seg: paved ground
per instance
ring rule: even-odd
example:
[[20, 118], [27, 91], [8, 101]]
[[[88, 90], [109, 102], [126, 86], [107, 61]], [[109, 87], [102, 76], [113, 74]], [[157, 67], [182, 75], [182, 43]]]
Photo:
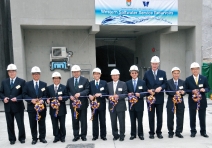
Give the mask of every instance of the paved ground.
[[[72, 134], [72, 127], [71, 116], [70, 112], [69, 105], [67, 105], [68, 113], [66, 117], [66, 126], [67, 134], [65, 143], [58, 142], [53, 144], [52, 126], [49, 114], [46, 119], [47, 133], [46, 139], [49, 143], [45, 144], [39, 142], [33, 146], [31, 144], [31, 137], [27, 111], [25, 114], [25, 126], [27, 138], [26, 139], [26, 143], [22, 144], [18, 141], [16, 141], [16, 144], [11, 146], [9, 143], [7, 133], [5, 116], [4, 112], [0, 112], [0, 126], [1, 124], [0, 133], [0, 145], [2, 148], [7, 147], [26, 148], [33, 147], [38, 148], [36, 147], [43, 148], [43, 147], [50, 148], [65, 148], [70, 144], [94, 144], [96, 148], [126, 148], [130, 147], [137, 148], [141, 148], [145, 147], [152, 148], [156, 147], [159, 148], [161, 147], [166, 148], [180, 148], [186, 147], [191, 148], [189, 147], [196, 148], [212, 148], [212, 101], [208, 99], [207, 118], [207, 134], [211, 137], [207, 138], [200, 136], [199, 131], [199, 122], [197, 122], [197, 128], [198, 132], [195, 138], [191, 138], [190, 136], [189, 121], [189, 117], [187, 101], [187, 96], [185, 102], [186, 106], [185, 110], [184, 129], [182, 135], [185, 137], [182, 139], [175, 137], [171, 139], [168, 138], [168, 134], [166, 120], [167, 120], [166, 115], [166, 110], [164, 104], [164, 109], [163, 128], [162, 130], [164, 138], [162, 139], [155, 138], [154, 140], [148, 138], [148, 130], [149, 132], [148, 121], [147, 108], [145, 109], [143, 122], [144, 126], [144, 136], [146, 140], [142, 141], [137, 138], [133, 140], [129, 140], [130, 134], [130, 123], [129, 114], [126, 110], [126, 133], [125, 141], [122, 142], [118, 141], [113, 142], [113, 136], [112, 136], [109, 112], [107, 112], [107, 142], [100, 139], [94, 142], [92, 140], [92, 122], [90, 121], [91, 113], [89, 108], [88, 115], [88, 133], [86, 143], [80, 140], [76, 142], [72, 142], [73, 135]], [[2, 110], [3, 106], [0, 102], [0, 110]], [[87, 148], [82, 146], [80, 147]], [[80, 146], [73, 146], [78, 147]], [[17, 134], [17, 129], [16, 132]]]

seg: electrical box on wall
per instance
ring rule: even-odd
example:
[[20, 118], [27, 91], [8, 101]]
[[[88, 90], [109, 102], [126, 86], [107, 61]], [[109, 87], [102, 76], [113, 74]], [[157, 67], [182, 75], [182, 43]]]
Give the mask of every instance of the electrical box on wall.
[[71, 51], [67, 51], [67, 48], [65, 47], [52, 47], [50, 54], [50, 70], [52, 71], [56, 69], [66, 70], [70, 70], [70, 62], [69, 64], [70, 58], [73, 54], [73, 52]]

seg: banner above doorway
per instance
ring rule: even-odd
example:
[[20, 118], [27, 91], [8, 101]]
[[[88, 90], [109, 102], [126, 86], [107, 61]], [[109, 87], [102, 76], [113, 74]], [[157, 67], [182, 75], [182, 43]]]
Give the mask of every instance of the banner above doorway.
[[101, 25], [154, 25], [178, 25], [178, 0], [95, 0], [95, 23]]

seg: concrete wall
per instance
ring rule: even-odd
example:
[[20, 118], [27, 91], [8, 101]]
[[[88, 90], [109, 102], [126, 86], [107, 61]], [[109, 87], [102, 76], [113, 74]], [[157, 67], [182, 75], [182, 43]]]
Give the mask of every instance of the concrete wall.
[[[45, 55], [42, 53], [49, 53], [50, 47], [53, 45], [60, 45], [67, 46], [70, 48], [75, 48], [75, 55], [83, 55], [80, 61], [78, 57], [76, 64], [77, 63], [85, 63], [90, 64], [95, 67], [95, 63], [93, 58], [95, 55], [95, 43], [94, 36], [88, 34], [92, 34], [95, 29], [99, 30], [94, 23], [94, 0], [90, 1], [84, 0], [77, 1], [73, 0], [64, 0], [60, 1], [56, 0], [35, 0], [37, 1], [29, 0], [16, 0], [11, 2], [11, 13], [13, 36], [14, 62], [18, 67], [19, 71], [18, 76], [28, 79], [30, 78], [29, 73], [31, 66], [37, 65], [43, 67], [42, 65], [48, 64], [49, 57], [45, 58], [50, 54]], [[35, 59], [35, 53], [42, 55], [37, 64], [35, 62], [31, 62]], [[42, 70], [44, 74], [43, 78], [51, 73], [48, 68], [47, 70]], [[41, 31], [40, 29], [55, 29], [50, 31], [45, 30]], [[79, 46], [83, 41], [85, 38], [85, 42], [81, 47]], [[59, 40], [57, 37], [53, 35], [57, 35], [63, 39]], [[91, 55], [92, 55], [89, 59], [86, 55]], [[41, 59], [44, 60], [41, 65]], [[66, 29], [62, 30], [57, 31], [59, 29]], [[82, 28], [82, 31], [77, 30]], [[37, 29], [39, 30], [30, 30], [32, 29]], [[83, 50], [76, 50], [80, 48]], [[48, 36], [52, 34], [52, 37]], [[51, 40], [54, 43], [50, 43]], [[32, 44], [29, 43], [31, 40]], [[38, 53], [35, 51], [40, 51]], [[39, 49], [36, 48], [39, 46]]]
[[[155, 55], [160, 56], [160, 33], [158, 32], [154, 32], [152, 33], [151, 33], [141, 36], [136, 39], [136, 46], [135, 57], [138, 57], [138, 66], [140, 70], [140, 75], [139, 73], [140, 78], [143, 78], [144, 73], [147, 69], [146, 68], [150, 67], [150, 63], [151, 57]], [[152, 52], [152, 48], [154, 48], [157, 50], [154, 52]]]
[[161, 48], [160, 57], [162, 59], [160, 68], [163, 70], [165, 70], [167, 75], [167, 79], [168, 79], [172, 78], [171, 69], [176, 66], [177, 68], [178, 66], [181, 70], [181, 79], [185, 79], [186, 67], [185, 68], [186, 56], [186, 32], [183, 30], [177, 31], [179, 32], [168, 34], [162, 34], [160, 37], [160, 50]]
[[[25, 30], [24, 31], [24, 39], [25, 37], [24, 43], [26, 59], [26, 75], [27, 80], [31, 80], [31, 75], [30, 71], [33, 66], [38, 66], [40, 67], [42, 72], [41, 75], [41, 80], [43, 80], [49, 84], [51, 84], [51, 78], [52, 70], [51, 72], [49, 67], [50, 59], [50, 55], [51, 47], [67, 47], [67, 51], [72, 51], [74, 56], [70, 58], [71, 62], [70, 64], [78, 64], [83, 69], [91, 69], [91, 70], [96, 66], [95, 64], [96, 60], [95, 53], [95, 36], [93, 35], [89, 35], [87, 31], [88, 30], [43, 30], [45, 29], [39, 30], [32, 30], [27, 29]], [[62, 70], [56, 70], [59, 71], [62, 75], [62, 83], [65, 84], [67, 80], [70, 76], [70, 72], [66, 72]], [[82, 75], [86, 76], [87, 78], [91, 78], [91, 73], [87, 73], [82, 72]]]

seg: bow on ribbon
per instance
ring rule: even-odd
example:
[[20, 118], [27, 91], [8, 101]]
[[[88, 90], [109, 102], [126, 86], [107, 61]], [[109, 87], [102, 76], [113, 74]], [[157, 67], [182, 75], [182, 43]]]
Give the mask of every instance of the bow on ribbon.
[[197, 90], [194, 94], [193, 92], [192, 99], [195, 101], [193, 102], [197, 102], [197, 109], [195, 110], [199, 110], [200, 106], [200, 102], [202, 98], [202, 97], [199, 90]]
[[155, 103], [156, 99], [155, 96], [154, 98], [155, 93], [154, 91], [153, 94], [148, 96], [147, 99], [147, 103], [149, 104], [148, 108], [150, 112], [151, 110], [151, 105]]
[[115, 96], [110, 96], [109, 99], [111, 104], [113, 105], [111, 109], [110, 109], [113, 113], [114, 108], [118, 103], [118, 98], [113, 97]]
[[179, 91], [176, 91], [176, 93], [173, 98], [172, 100], [173, 102], [173, 106], [172, 113], [173, 111], [175, 115], [176, 111], [176, 104], [178, 104], [182, 102], [181, 96]]
[[74, 98], [73, 103], [72, 101], [72, 105], [74, 109], [74, 115], [75, 119], [77, 119], [79, 114], [77, 111], [77, 108], [80, 108], [81, 104], [81, 102], [78, 98]]
[[51, 102], [51, 106], [55, 111], [55, 115], [53, 116], [57, 117], [59, 110], [60, 103], [55, 97]]
[[35, 109], [37, 113], [36, 115], [36, 119], [38, 122], [41, 118], [41, 115], [39, 115], [39, 112], [43, 111], [45, 107], [44, 107], [43, 103], [40, 103], [39, 99], [38, 99], [35, 104], [34, 109]]
[[137, 103], [138, 102], [138, 98], [134, 95], [130, 95], [129, 94], [128, 99], [130, 103], [130, 111], [132, 107], [135, 103]]
[[96, 109], [98, 109], [100, 105], [99, 101], [98, 103], [96, 97], [93, 97], [95, 98], [91, 101], [92, 115], [90, 120], [94, 120], [93, 119]]

